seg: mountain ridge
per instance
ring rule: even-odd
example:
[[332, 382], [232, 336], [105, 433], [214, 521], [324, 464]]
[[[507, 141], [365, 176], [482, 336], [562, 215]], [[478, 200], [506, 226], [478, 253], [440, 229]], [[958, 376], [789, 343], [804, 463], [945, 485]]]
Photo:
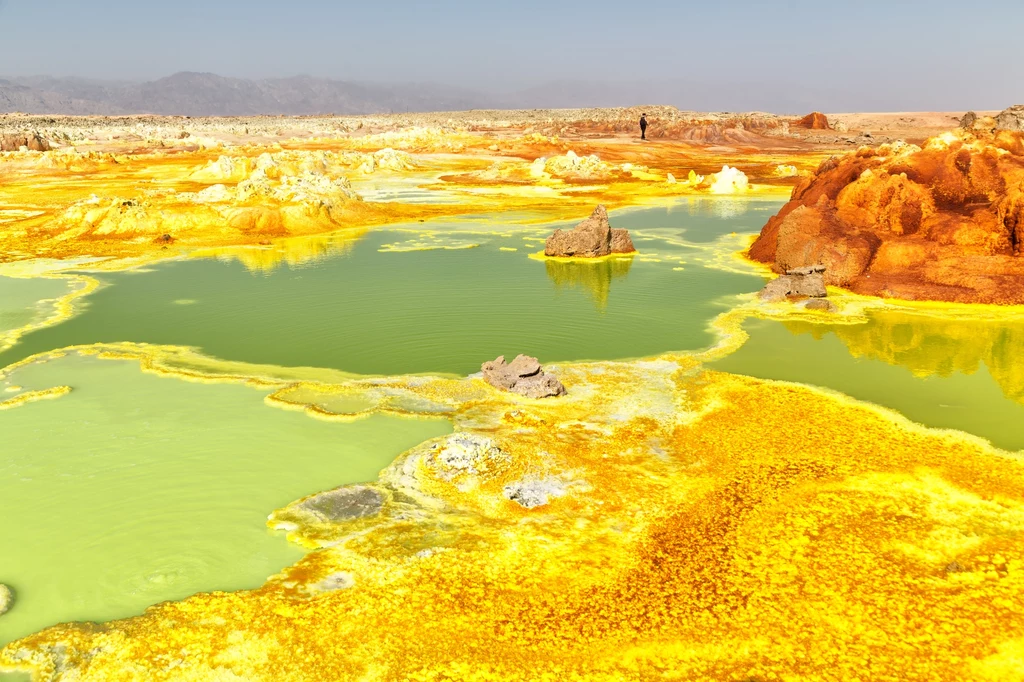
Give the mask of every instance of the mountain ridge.
[[211, 73], [183, 71], [156, 80], [140, 82], [121, 82], [40, 76], [0, 79], [0, 113], [92, 115], [142, 114], [208, 116], [398, 113], [495, 107], [503, 104], [500, 98], [478, 91], [434, 84], [366, 84], [305, 76], [257, 80], [227, 77]]

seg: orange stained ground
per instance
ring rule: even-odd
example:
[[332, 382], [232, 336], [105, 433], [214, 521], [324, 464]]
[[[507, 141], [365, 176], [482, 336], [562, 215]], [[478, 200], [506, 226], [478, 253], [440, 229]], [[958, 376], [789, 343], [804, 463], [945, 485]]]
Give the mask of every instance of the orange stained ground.
[[[650, 680], [1012, 680], [1024, 657], [1024, 469], [1021, 460], [964, 436], [921, 429], [885, 411], [803, 387], [705, 371], [694, 357], [668, 355], [648, 362], [569, 365], [554, 369], [570, 391], [564, 400], [532, 401], [499, 392], [478, 379], [356, 380], [329, 384], [271, 379], [270, 405], [314, 409], [323, 418], [356, 396], [377, 409], [413, 415], [449, 410], [457, 431], [490, 438], [501, 452], [476, 461], [475, 471], [447, 467], [430, 443], [414, 448], [383, 472], [376, 487], [387, 500], [380, 515], [342, 523], [317, 520], [296, 503], [271, 515], [271, 525], [290, 524], [292, 538], [317, 549], [257, 591], [203, 595], [153, 607], [140, 617], [103, 626], [57, 626], [0, 650], [0, 662], [38, 665], [44, 673], [73, 668], [81, 680]], [[560, 481], [566, 494], [529, 510], [504, 497], [504, 486], [531, 477]], [[152, 356], [152, 349], [123, 346], [113, 355], [141, 358], [148, 370], [181, 373], [188, 359]], [[346, 587], [323, 587], [325, 578], [342, 573]], [[224, 380], [191, 365], [192, 378]]]
[[[0, 262], [37, 257], [66, 258], [85, 256], [157, 259], [187, 253], [197, 248], [270, 244], [291, 237], [316, 235], [447, 216], [513, 211], [526, 212], [540, 220], [584, 218], [596, 203], [624, 206], [705, 193], [707, 188], [686, 183], [690, 170], [703, 177], [729, 163], [746, 172], [754, 186], [743, 195], [786, 195], [797, 177], [778, 175], [781, 164], [810, 172], [826, 155], [822, 150], [772, 151], [703, 148], [681, 142], [655, 142], [641, 147], [620, 138], [569, 140], [535, 134], [495, 137], [480, 133], [413, 132], [257, 146], [171, 149], [120, 146], [114, 141], [44, 152], [11, 153], [0, 156]], [[448, 193], [446, 202], [425, 203], [364, 201], [348, 190], [351, 179], [358, 194], [360, 180], [419, 179], [421, 187]], [[540, 157], [565, 159], [567, 153], [601, 158], [599, 167], [577, 172], [563, 164], [542, 177], [528, 175], [531, 164]], [[260, 156], [272, 157], [264, 170], [257, 169]]]

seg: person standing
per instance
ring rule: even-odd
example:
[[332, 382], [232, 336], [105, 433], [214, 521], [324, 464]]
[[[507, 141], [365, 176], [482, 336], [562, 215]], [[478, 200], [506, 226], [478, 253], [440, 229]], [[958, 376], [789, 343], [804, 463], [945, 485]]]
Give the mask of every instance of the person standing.
[[639, 123], [641, 131], [641, 139], [646, 141], [646, 130], [648, 126], [648, 123], [646, 119], [646, 113], [642, 113]]

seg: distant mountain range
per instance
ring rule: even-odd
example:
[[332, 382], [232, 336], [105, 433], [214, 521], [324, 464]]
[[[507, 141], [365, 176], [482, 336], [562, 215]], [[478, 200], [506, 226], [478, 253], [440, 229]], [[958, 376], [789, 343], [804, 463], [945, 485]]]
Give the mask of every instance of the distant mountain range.
[[432, 84], [368, 84], [302, 76], [256, 80], [225, 77], [209, 73], [184, 72], [156, 80], [143, 82], [103, 81], [69, 77], [34, 76], [0, 79], [0, 113], [15, 112], [38, 114], [93, 115], [143, 114], [213, 116], [395, 113], [479, 109], [519, 109], [634, 106], [644, 104], [665, 104], [692, 111], [743, 111], [766, 110], [778, 113], [804, 113], [814, 110], [828, 110], [827, 103], [840, 104], [841, 92], [784, 87], [767, 82], [731, 83], [638, 80], [627, 82], [557, 81], [518, 91], [502, 93]]
[[499, 99], [479, 92], [446, 86], [423, 84], [392, 85], [364, 84], [300, 76], [290, 78], [253, 80], [224, 77], [208, 73], [184, 72], [148, 82], [119, 82], [42, 76], [0, 79], [0, 112], [79, 115], [153, 114], [198, 116], [337, 114], [395, 113], [429, 111], [449, 111], [500, 106]]
[[[413, 112], [462, 111], [472, 109], [515, 109], [624, 107], [661, 104], [674, 106], [685, 111], [737, 112], [764, 111], [780, 114], [805, 114], [812, 111], [918, 111], [940, 103], [918, 101], [913, 88], [896, 94], [884, 90], [859, 92], [835, 83], [811, 87], [767, 79], [739, 82], [695, 81], [679, 79], [615, 81], [555, 80], [524, 89], [503, 91], [419, 83], [398, 84], [364, 83], [303, 76], [256, 80], [226, 77], [210, 73], [183, 72], [147, 82], [107, 81], [73, 77], [32, 76], [0, 78], [0, 113], [89, 115], [146, 114], [212, 116], [400, 113]], [[978, 84], [958, 84], [956, 96], [977, 110], [997, 109], [1006, 105], [982, 99]]]

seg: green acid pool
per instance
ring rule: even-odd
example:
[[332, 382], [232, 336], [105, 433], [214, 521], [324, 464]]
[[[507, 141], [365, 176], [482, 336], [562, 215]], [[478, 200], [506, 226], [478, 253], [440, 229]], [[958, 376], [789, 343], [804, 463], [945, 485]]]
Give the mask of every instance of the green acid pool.
[[82, 286], [82, 283], [65, 278], [17, 278], [0, 275], [0, 351], [14, 342], [13, 336], [15, 332], [30, 326], [43, 323], [54, 314], [54, 303]]
[[18, 369], [0, 384], [0, 401], [12, 385], [28, 390], [68, 384], [73, 392], [58, 399], [31, 403], [0, 412], [3, 455], [0, 464], [0, 580], [16, 591], [14, 609], [0, 617], [0, 644], [61, 621], [108, 620], [137, 614], [150, 604], [203, 591], [254, 588], [301, 556], [301, 551], [264, 526], [269, 512], [305, 495], [347, 483], [372, 480], [403, 450], [451, 430], [448, 421], [375, 416], [351, 423], [330, 423], [264, 405], [264, 392], [241, 384], [202, 384], [141, 372], [137, 362], [105, 360], [75, 355]]
[[[707, 324], [731, 302], [727, 298], [760, 287], [759, 277], [703, 267], [706, 249], [672, 245], [664, 235], [637, 238], [641, 256], [593, 263], [541, 261], [528, 256], [543, 249], [542, 238], [551, 228], [527, 228], [512, 234], [421, 235], [415, 232], [390, 230], [371, 233], [351, 247], [300, 267], [284, 265], [266, 272], [249, 270], [241, 260], [200, 259], [165, 263], [142, 271], [98, 275], [104, 286], [89, 296], [80, 314], [64, 323], [25, 335], [17, 346], [0, 355], [0, 366], [52, 348], [101, 342], [128, 341], [196, 347], [209, 356], [249, 363], [333, 368], [357, 373], [387, 375], [428, 372], [469, 373], [497, 355], [531, 354], [546, 362], [644, 357], [666, 351], [703, 348], [715, 342]], [[719, 221], [720, 234], [752, 229], [757, 224], [745, 215]]]
[[855, 398], [894, 409], [911, 420], [927, 426], [960, 430], [982, 437], [1007, 450], [1024, 450], [1024, 362], [1024, 323], [945, 319], [893, 310], [871, 312], [865, 324], [786, 323], [750, 318], [744, 326], [751, 338], [737, 351], [712, 365], [715, 369], [769, 379], [791, 381], [833, 389]]

